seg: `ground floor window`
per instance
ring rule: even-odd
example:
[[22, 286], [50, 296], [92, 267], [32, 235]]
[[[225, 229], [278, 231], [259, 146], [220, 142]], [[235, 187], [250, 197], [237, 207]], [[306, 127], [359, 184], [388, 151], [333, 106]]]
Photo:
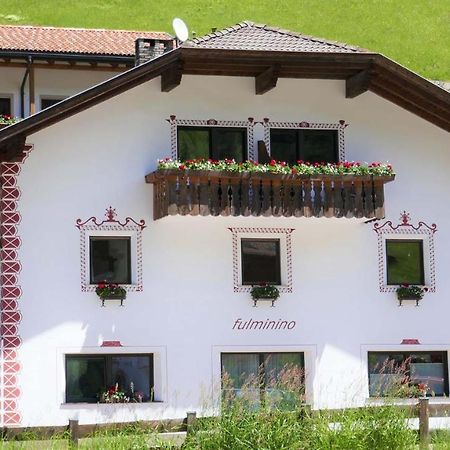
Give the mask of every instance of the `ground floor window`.
[[289, 404], [294, 402], [304, 395], [304, 353], [285, 353], [222, 353], [221, 357], [222, 367], [222, 386], [223, 394], [234, 397], [244, 397], [256, 406], [264, 402]]
[[369, 352], [368, 356], [369, 370], [369, 392], [370, 396], [402, 395], [407, 396], [413, 396], [425, 393], [429, 396], [448, 396], [449, 391], [448, 387], [447, 366], [447, 352], [440, 352]]
[[131, 401], [144, 402], [153, 400], [153, 354], [122, 354], [80, 355], [66, 355], [66, 403], [84, 402], [95, 403], [102, 400], [102, 396], [109, 391], [116, 389]]

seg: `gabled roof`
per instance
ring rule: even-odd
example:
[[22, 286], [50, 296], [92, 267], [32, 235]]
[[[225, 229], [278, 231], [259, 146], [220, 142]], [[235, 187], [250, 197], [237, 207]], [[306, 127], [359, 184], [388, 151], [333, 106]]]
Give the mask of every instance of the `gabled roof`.
[[345, 44], [326, 40], [297, 33], [282, 29], [261, 24], [256, 24], [249, 21], [245, 21], [235, 25], [186, 42], [183, 46], [195, 48], [231, 50], [250, 50], [302, 52], [327, 52], [340, 53], [365, 52], [363, 49]]
[[135, 39], [140, 38], [148, 38], [162, 40], [173, 40], [172, 36], [164, 32], [154, 32], [96, 29], [46, 27], [32, 26], [0, 25], [0, 51], [16, 51], [97, 55], [134, 56], [135, 50]]
[[[450, 132], [450, 92], [380, 54], [363, 51], [308, 51], [272, 50], [252, 49], [253, 42], [238, 49], [203, 48], [191, 44], [197, 40], [189, 42], [139, 66], [133, 68], [23, 120], [0, 131], [0, 161], [10, 161], [20, 157], [27, 136], [161, 75], [161, 90], [168, 92], [182, 82], [182, 75], [210, 75], [255, 77], [255, 92], [261, 94], [276, 87], [278, 78], [308, 78], [345, 80], [347, 98], [354, 98], [369, 90], [445, 130]], [[276, 37], [284, 40], [285, 31]], [[237, 32], [245, 27], [239, 25]], [[321, 41], [321, 45], [328, 45]]]

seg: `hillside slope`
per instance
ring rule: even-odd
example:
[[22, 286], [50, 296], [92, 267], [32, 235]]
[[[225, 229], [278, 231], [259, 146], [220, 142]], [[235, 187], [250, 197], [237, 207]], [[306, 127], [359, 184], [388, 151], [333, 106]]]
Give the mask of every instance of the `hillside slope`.
[[1, 0], [0, 5], [0, 24], [30, 24], [37, 25], [171, 31], [171, 22], [174, 16], [182, 17], [197, 35], [206, 34], [213, 27], [219, 28], [232, 25], [245, 19], [277, 26], [315, 36], [348, 43], [383, 53], [424, 76], [433, 79], [450, 80], [450, 0], [246, 0], [175, 0], [167, 1], [145, 0], [77, 0], [73, 2], [62, 2], [58, 0]]

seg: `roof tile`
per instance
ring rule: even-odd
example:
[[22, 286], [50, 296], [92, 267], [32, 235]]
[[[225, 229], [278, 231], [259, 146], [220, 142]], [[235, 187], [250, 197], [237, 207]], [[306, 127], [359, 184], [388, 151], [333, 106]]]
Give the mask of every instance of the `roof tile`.
[[[304, 35], [279, 28], [268, 26], [264, 24], [255, 24], [250, 21], [244, 21], [219, 32], [215, 32], [187, 41], [183, 46], [194, 48], [205, 48], [225, 50], [252, 50], [306, 52], [337, 52], [339, 53], [364, 52], [367, 51], [361, 48], [345, 44]], [[224, 33], [225, 30], [229, 32]]]
[[165, 40], [173, 40], [172, 36], [164, 32], [153, 32], [118, 30], [71, 28], [66, 28], [31, 26], [0, 25], [0, 51], [17, 51], [63, 53], [103, 55], [126, 56], [132, 56], [135, 52], [135, 39], [140, 38], [147, 38]]

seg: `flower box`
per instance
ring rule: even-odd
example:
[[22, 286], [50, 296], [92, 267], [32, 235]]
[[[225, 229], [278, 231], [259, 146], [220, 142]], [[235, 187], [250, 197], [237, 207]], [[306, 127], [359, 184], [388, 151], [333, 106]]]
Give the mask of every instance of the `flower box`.
[[123, 301], [126, 297], [126, 290], [122, 287], [114, 283], [109, 283], [103, 282], [98, 284], [96, 289], [96, 293], [102, 302], [102, 306], [106, 306], [104, 305], [105, 300], [120, 300], [120, 306], [123, 306]]
[[422, 286], [418, 286], [405, 284], [398, 287], [396, 291], [398, 302], [399, 300], [399, 306], [402, 306], [403, 301], [415, 301], [417, 306], [419, 305], [419, 301], [424, 297], [425, 292], [427, 292], [429, 288]]
[[275, 301], [280, 297], [280, 293], [277, 287], [272, 285], [260, 285], [258, 286], [253, 286], [250, 293], [252, 298], [254, 302], [254, 306], [256, 306], [258, 301], [270, 301], [273, 308]]

